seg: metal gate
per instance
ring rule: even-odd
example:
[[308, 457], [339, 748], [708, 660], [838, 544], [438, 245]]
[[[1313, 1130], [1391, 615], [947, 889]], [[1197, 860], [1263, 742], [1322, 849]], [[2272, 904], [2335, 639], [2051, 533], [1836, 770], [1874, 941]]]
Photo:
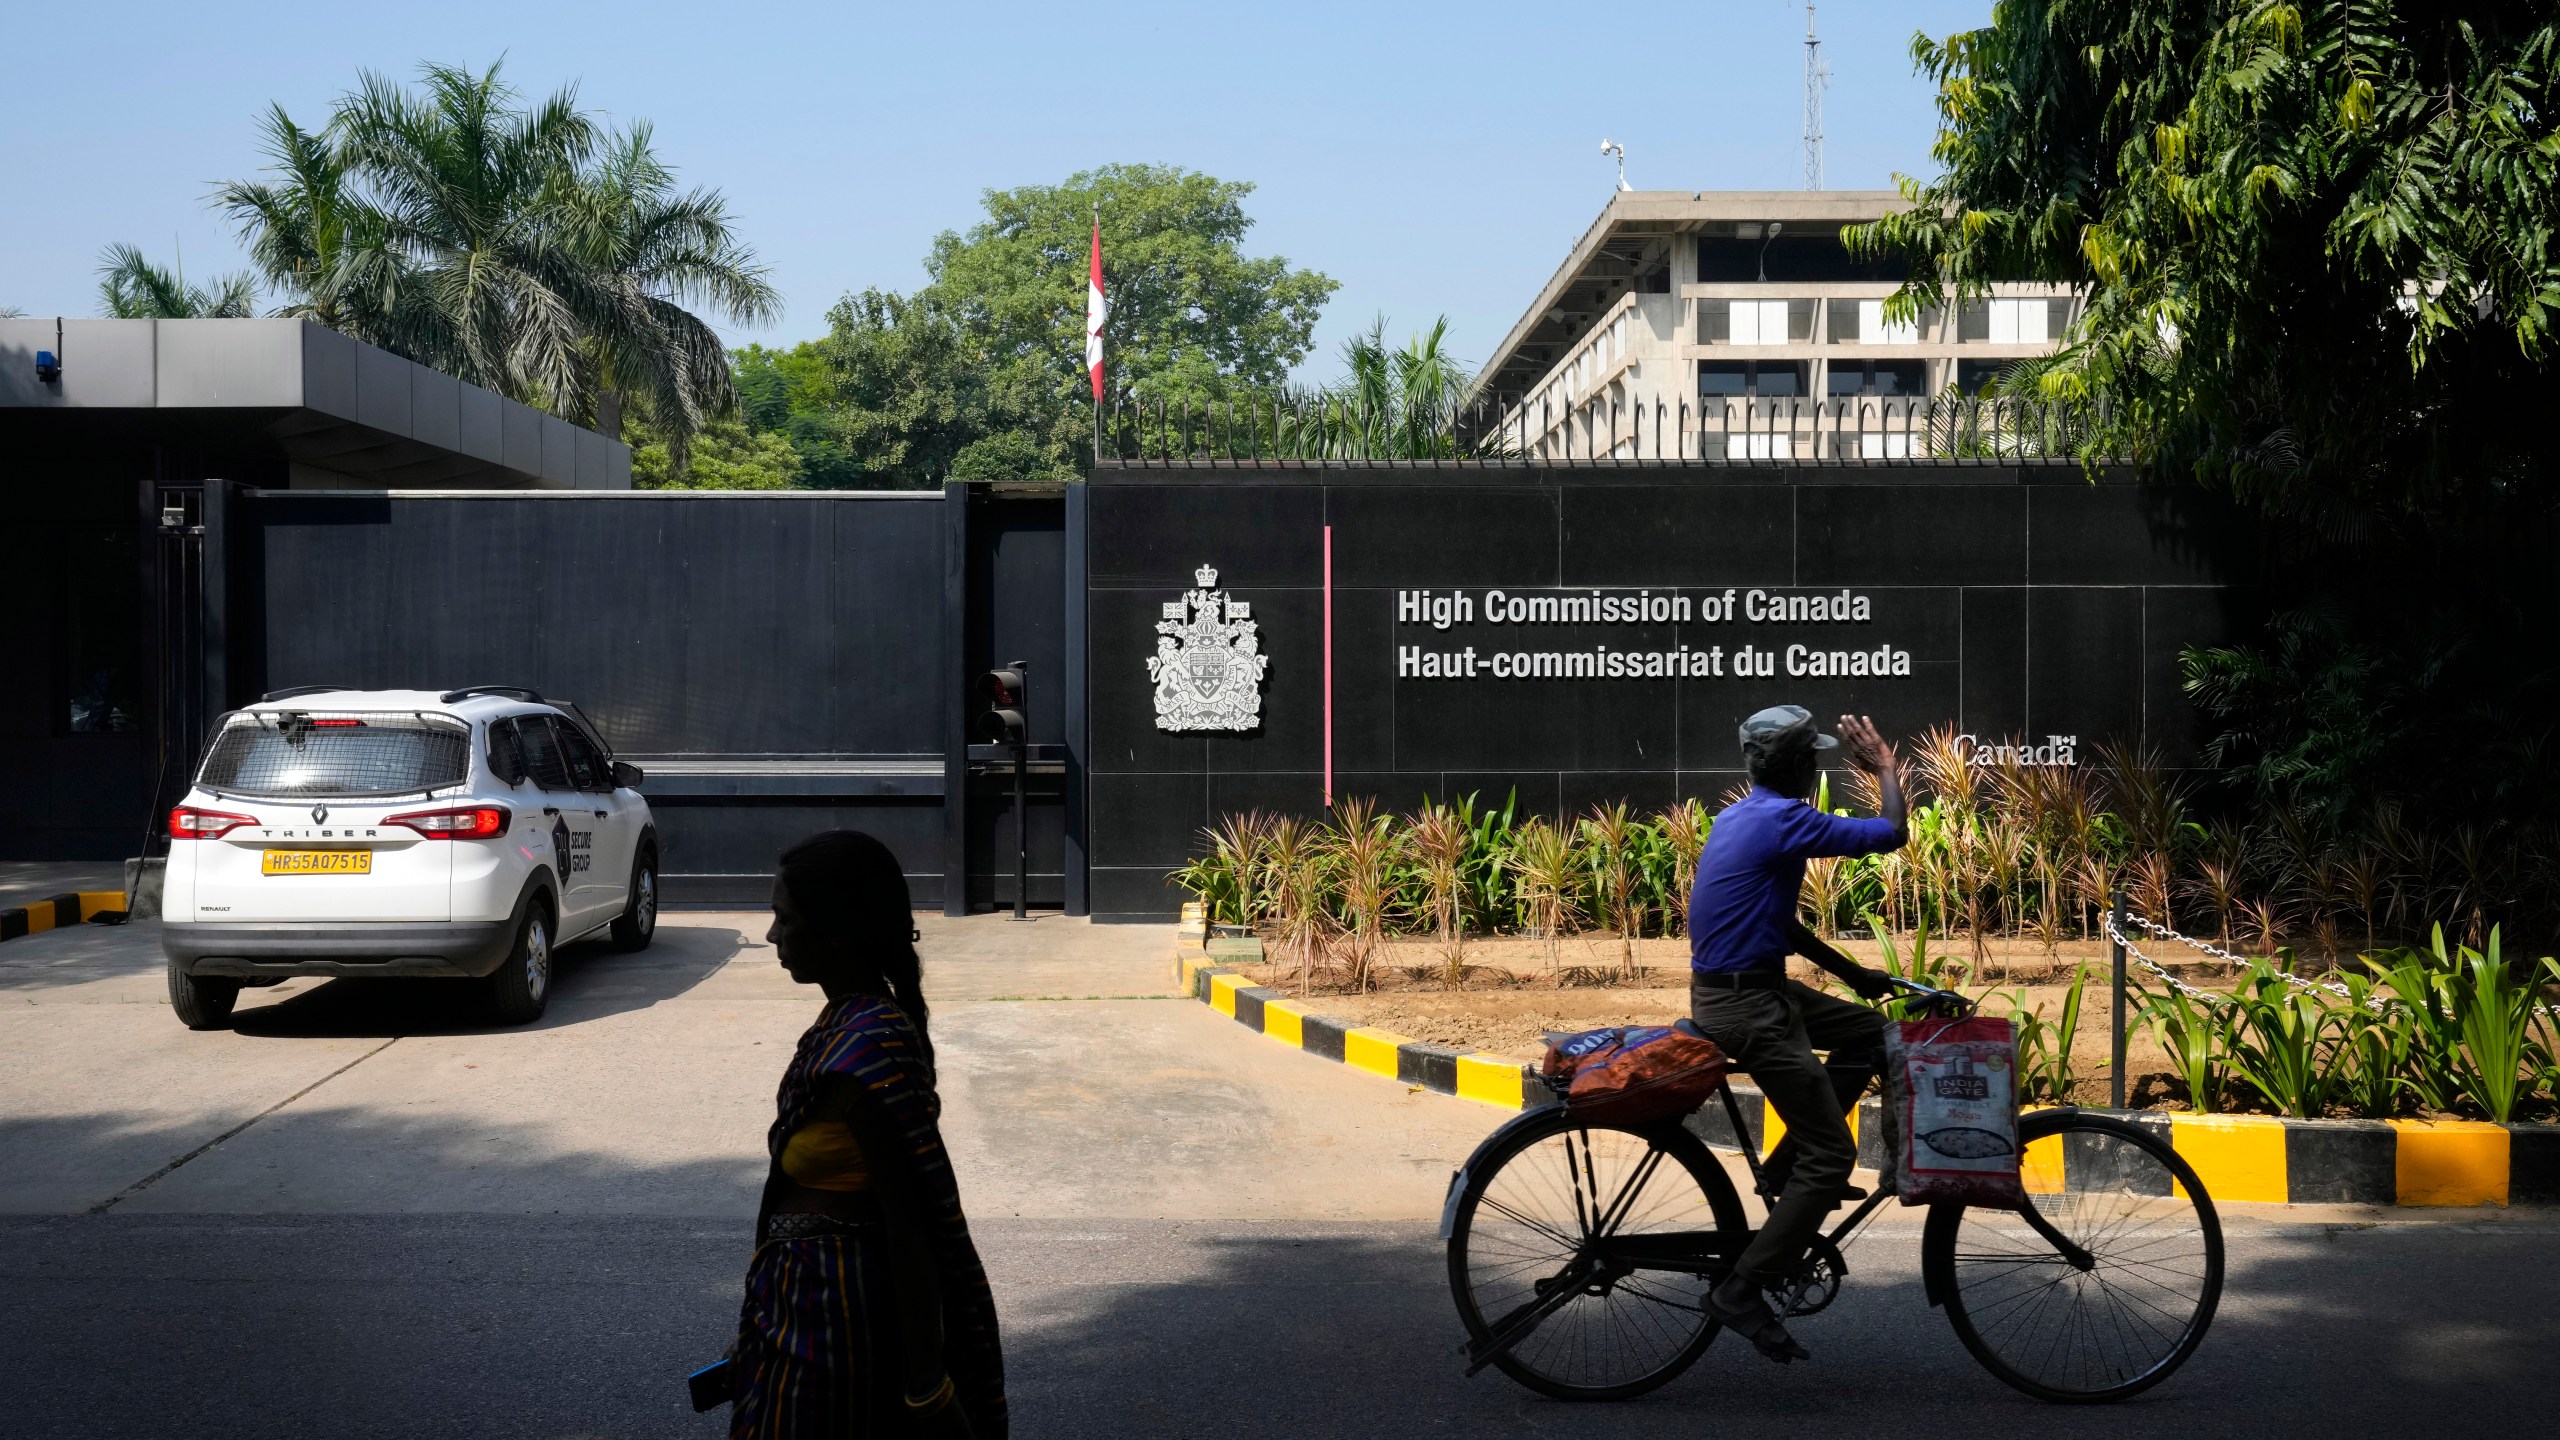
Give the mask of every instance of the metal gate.
[[[152, 814], [154, 820], [183, 793], [209, 722], [222, 698], [209, 696], [205, 647], [205, 538], [203, 485], [143, 481], [141, 488], [146, 541], [142, 579], [148, 599], [146, 645], [152, 660], [157, 741]], [[142, 853], [148, 856], [166, 854], [166, 827], [149, 823]]]

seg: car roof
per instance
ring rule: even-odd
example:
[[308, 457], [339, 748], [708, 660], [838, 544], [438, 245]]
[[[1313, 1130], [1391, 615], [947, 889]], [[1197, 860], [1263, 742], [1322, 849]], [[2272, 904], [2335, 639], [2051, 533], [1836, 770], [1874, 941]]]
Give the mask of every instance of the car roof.
[[526, 698], [534, 692], [471, 694], [450, 702], [443, 698], [447, 691], [330, 689], [287, 694], [237, 707], [232, 713], [298, 711], [385, 712], [423, 712], [482, 722], [515, 715], [542, 714], [558, 715], [576, 726], [607, 759], [613, 757], [615, 749], [573, 701]]
[[373, 711], [420, 711], [449, 714], [469, 718], [488, 718], [537, 710], [558, 713], [559, 707], [547, 702], [530, 702], [519, 696], [495, 694], [472, 695], [447, 703], [441, 691], [337, 689], [294, 694], [237, 707], [243, 711], [322, 710]]

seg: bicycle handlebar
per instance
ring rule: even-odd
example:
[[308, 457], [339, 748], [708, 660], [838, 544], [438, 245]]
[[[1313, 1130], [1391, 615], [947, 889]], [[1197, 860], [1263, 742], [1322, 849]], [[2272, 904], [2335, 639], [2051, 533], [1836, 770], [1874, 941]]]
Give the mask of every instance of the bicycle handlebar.
[[1977, 1003], [1956, 991], [1929, 986], [1898, 976], [1887, 976], [1888, 981], [1894, 988], [1907, 993], [1910, 998], [1920, 1001], [1927, 1008], [1945, 1007], [1960, 1015], [1972, 1013]]

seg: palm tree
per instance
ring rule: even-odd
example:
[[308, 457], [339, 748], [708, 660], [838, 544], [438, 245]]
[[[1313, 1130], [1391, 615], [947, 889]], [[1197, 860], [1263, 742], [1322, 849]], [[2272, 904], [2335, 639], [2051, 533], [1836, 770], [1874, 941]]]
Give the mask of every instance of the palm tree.
[[593, 387], [593, 371], [578, 316], [592, 282], [560, 239], [557, 210], [595, 146], [597, 130], [566, 88], [529, 110], [518, 110], [495, 65], [476, 75], [449, 66], [428, 65], [422, 95], [371, 72], [339, 104], [330, 125], [383, 223], [383, 238], [408, 267], [402, 288], [415, 287], [424, 303], [392, 308], [402, 324], [391, 348], [467, 381], [564, 412], [576, 411]]
[[253, 314], [256, 294], [253, 278], [244, 273], [218, 277], [211, 290], [186, 285], [182, 272], [155, 266], [134, 246], [116, 243], [103, 251], [98, 269], [102, 312], [110, 318], [141, 319], [240, 318]]
[[315, 321], [370, 344], [403, 353], [403, 340], [418, 327], [418, 319], [399, 315], [402, 306], [421, 303], [403, 254], [390, 244], [388, 218], [367, 201], [346, 146], [328, 129], [304, 130], [279, 106], [272, 106], [262, 126], [268, 169], [281, 177], [274, 183], [235, 181], [217, 187], [212, 202], [237, 224], [253, 261], [270, 285], [291, 299], [275, 313]]
[[1440, 316], [1429, 331], [1409, 337], [1401, 350], [1389, 350], [1385, 336], [1386, 320], [1380, 315], [1370, 331], [1350, 338], [1341, 349], [1347, 376], [1327, 398], [1347, 412], [1352, 440], [1364, 456], [1375, 458], [1426, 459], [1457, 454], [1456, 421], [1471, 376], [1466, 367], [1443, 348], [1448, 320]]
[[780, 300], [751, 252], [734, 237], [725, 203], [717, 192], [697, 189], [677, 194], [673, 173], [653, 154], [650, 126], [642, 122], [610, 138], [567, 201], [564, 230], [575, 256], [596, 280], [596, 305], [587, 320], [596, 375], [592, 415], [598, 429], [617, 435], [626, 396], [636, 398], [674, 447], [736, 404], [730, 360], [718, 334], [680, 302], [702, 303], [736, 323], [759, 323], [777, 314]]
[[480, 72], [429, 64], [416, 91], [369, 73], [315, 132], [272, 110], [264, 128], [273, 182], [237, 182], [218, 188], [214, 201], [234, 218], [266, 278], [293, 298], [282, 313], [302, 315], [471, 382], [618, 434], [626, 402], [637, 401], [679, 458], [691, 436], [736, 404], [729, 366], [716, 332], [686, 306], [696, 303], [741, 324], [769, 318], [779, 301], [716, 191], [676, 192], [673, 174], [655, 157], [646, 125], [611, 133], [578, 108], [573, 87], [524, 109], [495, 64]]

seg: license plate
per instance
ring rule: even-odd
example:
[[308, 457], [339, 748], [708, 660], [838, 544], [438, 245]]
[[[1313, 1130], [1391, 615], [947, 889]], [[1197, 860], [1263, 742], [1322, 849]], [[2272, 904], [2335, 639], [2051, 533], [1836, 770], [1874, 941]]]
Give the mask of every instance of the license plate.
[[262, 873], [267, 875], [320, 874], [370, 874], [371, 849], [361, 848], [346, 849], [314, 849], [264, 850], [262, 857]]

